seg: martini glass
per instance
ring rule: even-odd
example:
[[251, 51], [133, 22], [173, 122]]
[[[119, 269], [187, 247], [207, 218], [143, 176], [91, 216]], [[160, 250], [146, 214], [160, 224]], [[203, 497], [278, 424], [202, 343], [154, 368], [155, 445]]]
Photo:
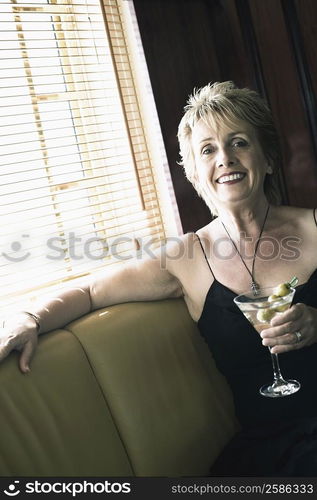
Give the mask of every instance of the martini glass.
[[[236, 304], [259, 334], [265, 329], [269, 328], [271, 319], [276, 315], [280, 314], [290, 307], [295, 292], [295, 288], [289, 287], [285, 296], [277, 296], [273, 294], [277, 287], [262, 288], [256, 295], [249, 291], [239, 295], [233, 299]], [[270, 347], [269, 348], [272, 360], [274, 379], [272, 383], [262, 386], [259, 391], [262, 396], [273, 398], [288, 396], [296, 392], [300, 389], [300, 383], [295, 380], [285, 380], [282, 375], [279, 365], [278, 355], [271, 352]]]

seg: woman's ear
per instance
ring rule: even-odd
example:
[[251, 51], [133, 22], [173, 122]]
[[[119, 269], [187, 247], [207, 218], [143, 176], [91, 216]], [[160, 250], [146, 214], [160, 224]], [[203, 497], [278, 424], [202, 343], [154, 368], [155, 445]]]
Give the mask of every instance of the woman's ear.
[[273, 174], [273, 170], [271, 166], [269, 165], [267, 165], [267, 174]]

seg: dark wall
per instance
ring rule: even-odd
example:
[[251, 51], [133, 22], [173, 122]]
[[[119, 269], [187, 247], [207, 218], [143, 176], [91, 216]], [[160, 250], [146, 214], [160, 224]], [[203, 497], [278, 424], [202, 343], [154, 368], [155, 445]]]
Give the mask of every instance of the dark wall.
[[284, 202], [299, 206], [317, 207], [317, 115], [315, 95], [317, 88], [317, 63], [316, 58], [317, 36], [317, 1], [308, 0], [134, 0], [135, 8], [159, 117], [184, 231], [194, 230], [210, 221], [209, 211], [195, 193], [177, 163], [178, 157], [177, 129], [187, 97], [194, 87], [200, 87], [211, 81], [233, 80], [238, 86], [247, 86], [258, 90], [269, 102], [282, 139], [284, 166], [280, 179]]

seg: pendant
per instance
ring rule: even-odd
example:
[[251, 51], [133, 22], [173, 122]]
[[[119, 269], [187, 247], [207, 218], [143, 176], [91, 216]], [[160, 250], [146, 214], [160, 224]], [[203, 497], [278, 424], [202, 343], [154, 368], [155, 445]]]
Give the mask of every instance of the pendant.
[[251, 289], [254, 295], [258, 295], [260, 290], [260, 288], [258, 284], [253, 280], [252, 279], [251, 285]]

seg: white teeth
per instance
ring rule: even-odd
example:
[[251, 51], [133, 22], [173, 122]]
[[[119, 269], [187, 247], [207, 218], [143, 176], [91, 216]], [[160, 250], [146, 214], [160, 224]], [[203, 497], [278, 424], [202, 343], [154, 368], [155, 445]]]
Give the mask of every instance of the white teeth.
[[225, 175], [227, 176], [222, 176], [218, 181], [219, 183], [223, 183], [231, 181], [238, 179], [242, 179], [244, 176], [245, 175], [238, 173], [234, 173], [236, 174]]

